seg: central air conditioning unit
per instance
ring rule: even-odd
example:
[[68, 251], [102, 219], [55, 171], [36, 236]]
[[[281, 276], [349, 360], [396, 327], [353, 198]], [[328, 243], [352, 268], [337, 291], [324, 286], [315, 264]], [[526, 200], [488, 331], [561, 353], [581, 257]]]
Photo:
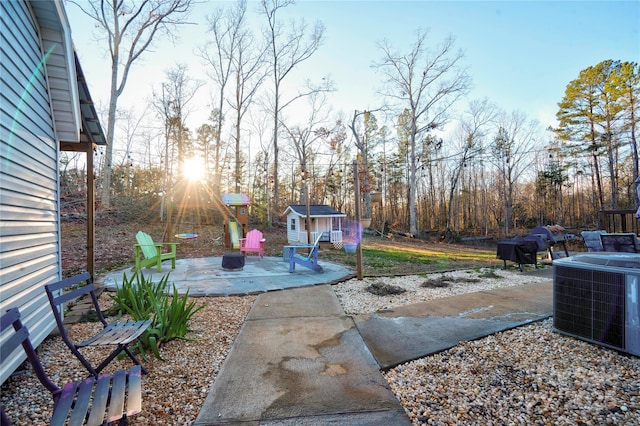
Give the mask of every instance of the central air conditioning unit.
[[640, 357], [640, 254], [589, 253], [577, 255], [567, 258], [554, 260], [553, 316], [554, 328], [558, 332], [600, 345], [635, 355]]

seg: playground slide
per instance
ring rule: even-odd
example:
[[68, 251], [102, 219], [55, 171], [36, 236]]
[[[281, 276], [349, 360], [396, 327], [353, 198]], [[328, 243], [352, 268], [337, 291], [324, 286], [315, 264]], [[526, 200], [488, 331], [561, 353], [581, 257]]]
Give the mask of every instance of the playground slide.
[[229, 229], [230, 242], [231, 248], [235, 249], [239, 248], [239, 235], [240, 231], [238, 222], [234, 221], [229, 221], [229, 225], [228, 229]]

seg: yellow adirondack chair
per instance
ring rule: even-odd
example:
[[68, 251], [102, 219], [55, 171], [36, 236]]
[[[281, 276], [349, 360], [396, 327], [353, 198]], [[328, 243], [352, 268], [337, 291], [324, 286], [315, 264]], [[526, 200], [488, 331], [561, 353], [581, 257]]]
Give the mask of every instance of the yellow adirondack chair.
[[[167, 242], [169, 243], [155, 243], [151, 237], [151, 236], [140, 230], [136, 235], [136, 237], [138, 244], [135, 245], [135, 266], [132, 271], [136, 272], [140, 269], [156, 265], [158, 273], [161, 272], [161, 264], [163, 260], [171, 259], [172, 270], [176, 268], [176, 249], [177, 243]], [[169, 251], [163, 252], [164, 247], [169, 247]]]

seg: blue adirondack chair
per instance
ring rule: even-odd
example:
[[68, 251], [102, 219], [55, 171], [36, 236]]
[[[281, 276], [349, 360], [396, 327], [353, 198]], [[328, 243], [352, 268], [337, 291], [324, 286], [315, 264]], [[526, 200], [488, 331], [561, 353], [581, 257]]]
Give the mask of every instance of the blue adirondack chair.
[[[289, 272], [292, 273], [295, 271], [295, 265], [297, 264], [318, 272], [322, 272], [323, 271], [322, 267], [318, 264], [318, 259], [319, 243], [322, 236], [321, 232], [313, 245], [308, 244], [304, 245], [286, 246], [289, 250]], [[296, 251], [302, 249], [308, 249], [310, 253], [304, 255]]]

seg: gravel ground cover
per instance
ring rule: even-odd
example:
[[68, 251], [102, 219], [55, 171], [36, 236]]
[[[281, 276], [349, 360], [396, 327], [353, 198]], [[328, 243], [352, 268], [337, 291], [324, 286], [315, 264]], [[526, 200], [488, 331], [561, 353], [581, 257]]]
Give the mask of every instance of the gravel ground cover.
[[[550, 319], [459, 345], [446, 351], [399, 366], [383, 373], [414, 424], [453, 425], [599, 425], [603, 424], [640, 425], [640, 358], [626, 355], [553, 332]], [[193, 300], [207, 306], [194, 317], [190, 340], [170, 342], [161, 348], [164, 362], [151, 357], [144, 363], [150, 373], [143, 378], [143, 412], [131, 419], [132, 425], [186, 425], [193, 422], [256, 296], [199, 298]], [[544, 278], [500, 270], [468, 270], [443, 274], [352, 280], [333, 286], [347, 314], [364, 313], [466, 292], [534, 282]], [[43, 425], [50, 414], [51, 401], [48, 393], [39, 385], [31, 371], [27, 370], [3, 384], [1, 402], [16, 425]], [[47, 371], [56, 383], [86, 377], [86, 372], [57, 337], [49, 337], [38, 350]], [[72, 327], [72, 334], [79, 339], [95, 332], [96, 323], [79, 323]], [[372, 284], [379, 289], [403, 289], [398, 295], [388, 291], [381, 296], [370, 292]], [[127, 359], [110, 364], [110, 371], [130, 365]], [[101, 304], [105, 309], [109, 302], [103, 294]], [[102, 354], [95, 353], [90, 356], [100, 360]]]
[[[193, 331], [188, 334], [189, 340], [173, 340], [162, 346], [160, 351], [164, 361], [151, 357], [141, 361], [148, 371], [143, 377], [143, 412], [131, 418], [131, 425], [188, 425], [194, 421], [223, 362], [256, 296], [232, 297], [188, 298], [206, 306], [194, 316], [190, 325]], [[28, 368], [21, 374], [8, 380], [2, 387], [1, 403], [14, 425], [46, 425], [51, 414], [52, 403], [49, 392], [40, 384], [32, 370]], [[57, 335], [46, 339], [37, 351], [48, 375], [58, 385], [74, 380], [82, 380], [87, 376], [87, 372]], [[71, 326], [70, 337], [77, 341], [91, 336], [102, 326], [98, 323], [82, 322]], [[82, 350], [92, 363], [104, 359], [108, 352], [102, 349], [88, 348]], [[114, 360], [104, 371], [110, 372], [131, 366], [130, 360], [126, 358], [121, 360]], [[104, 292], [100, 298], [101, 308], [106, 309], [112, 304]]]
[[[454, 271], [443, 273], [434, 273], [426, 275], [414, 275], [391, 277], [381, 277], [365, 278], [361, 281], [354, 278], [334, 286], [334, 290], [345, 311], [349, 315], [364, 314], [410, 304], [467, 293], [531, 283], [544, 282], [550, 279], [532, 275], [514, 273], [507, 270], [488, 268]], [[397, 294], [377, 295], [370, 292], [369, 287], [376, 284], [383, 286], [401, 288], [404, 292]]]

